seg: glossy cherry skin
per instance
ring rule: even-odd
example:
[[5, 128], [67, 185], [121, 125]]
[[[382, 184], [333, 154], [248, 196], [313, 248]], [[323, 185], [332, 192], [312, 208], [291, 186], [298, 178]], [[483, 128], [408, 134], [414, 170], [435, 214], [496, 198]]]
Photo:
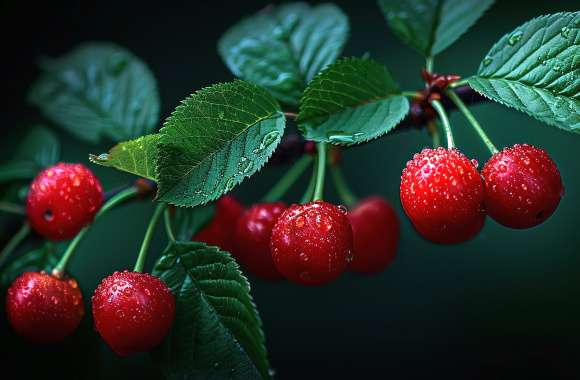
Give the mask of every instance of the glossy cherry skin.
[[273, 261], [270, 249], [270, 239], [275, 222], [287, 207], [284, 203], [280, 202], [268, 203], [257, 204], [246, 210], [237, 222], [235, 234], [235, 240], [237, 256], [243, 267], [258, 277], [267, 280], [278, 280], [283, 278], [276, 268]]
[[382, 271], [392, 263], [396, 255], [400, 232], [400, 227], [399, 218], [390, 204], [384, 199], [378, 196], [374, 196], [362, 200], [348, 214], [348, 218], [351, 224], [353, 233], [354, 250], [353, 259], [348, 265], [348, 269], [355, 272], [366, 273], [374, 273]]
[[160, 343], [168, 333], [172, 325], [175, 313], [175, 302], [174, 297], [167, 285], [160, 279], [149, 274], [125, 271], [113, 273], [99, 284], [92, 297], [94, 324], [97, 331], [114, 352], [121, 356], [139, 352], [148, 352]]
[[103, 189], [97, 177], [87, 168], [81, 164], [59, 163], [40, 172], [31, 184], [27, 197], [26, 210], [30, 226], [41, 235], [50, 240], [66, 240], [72, 238], [84, 227], [92, 222], [95, 215], [102, 205], [104, 198]]
[[493, 155], [484, 167], [482, 172], [485, 183], [485, 202], [488, 214], [499, 223], [508, 227], [520, 229], [533, 227], [543, 222], [552, 215], [559, 203], [564, 192], [562, 181], [558, 168], [546, 151], [528, 144], [517, 144]]
[[195, 235], [192, 238], [193, 241], [205, 242], [206, 244], [220, 247], [223, 250], [235, 255], [235, 249], [234, 234], [237, 222], [244, 210], [243, 206], [232, 196], [223, 196], [215, 203], [215, 214], [211, 221]]
[[346, 269], [348, 261], [352, 259], [353, 245], [352, 230], [345, 210], [324, 201], [316, 201], [302, 205], [293, 205], [286, 209], [278, 219], [272, 231], [271, 246], [272, 258], [277, 269], [284, 277], [293, 282], [306, 285], [318, 285], [330, 282], [338, 277]]
[[413, 224], [418, 233], [428, 240], [438, 243], [445, 244], [464, 242], [474, 237], [482, 228], [485, 220], [484, 197], [484, 184], [475, 164], [464, 155], [456, 149], [446, 149], [441, 147], [436, 149], [426, 149], [414, 155], [412, 160], [408, 162], [402, 173], [400, 191], [401, 202], [405, 212]]
[[39, 343], [52, 343], [61, 341], [74, 332], [79, 325], [84, 314], [84, 308], [82, 295], [77, 283], [74, 279], [60, 279], [48, 274], [39, 272], [25, 272], [14, 281], [8, 290], [6, 301], [6, 309], [9, 322], [18, 334], [32, 341]]

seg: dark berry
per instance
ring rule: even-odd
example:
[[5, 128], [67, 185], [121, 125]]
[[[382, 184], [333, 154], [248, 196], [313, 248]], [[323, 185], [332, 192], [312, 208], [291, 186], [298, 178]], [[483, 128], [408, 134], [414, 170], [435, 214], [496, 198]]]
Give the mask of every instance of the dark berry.
[[192, 238], [193, 241], [205, 242], [206, 244], [220, 247], [223, 250], [234, 254], [235, 249], [234, 236], [237, 221], [244, 211], [243, 207], [233, 196], [223, 196], [216, 202], [215, 209], [215, 213], [211, 221]]
[[353, 233], [354, 250], [353, 259], [349, 264], [348, 268], [353, 271], [364, 273], [373, 273], [380, 272], [392, 263], [395, 257], [399, 238], [400, 229], [398, 217], [390, 204], [382, 198], [377, 196], [367, 198], [361, 201], [353, 210], [348, 213], [348, 218], [351, 224]]
[[14, 281], [7, 292], [6, 307], [9, 322], [18, 334], [32, 341], [40, 343], [51, 343], [61, 341], [76, 330], [84, 314], [82, 295], [77, 283], [74, 279], [61, 279], [45, 273], [33, 272], [25, 272]]
[[443, 244], [464, 242], [472, 238], [481, 230], [485, 220], [485, 213], [483, 205], [484, 197], [484, 187], [482, 179], [474, 163], [456, 149], [436, 148], [438, 149], [425, 149], [421, 152], [414, 155], [413, 159], [408, 161], [401, 178], [400, 197], [404, 210], [418, 232], [425, 238], [434, 242]]
[[26, 209], [30, 226], [38, 233], [50, 240], [66, 240], [72, 238], [84, 227], [92, 222], [95, 215], [102, 205], [104, 198], [102, 186], [97, 177], [87, 168], [81, 164], [73, 164], [59, 163], [40, 172], [31, 184], [27, 197]]
[[274, 265], [270, 249], [270, 239], [275, 222], [287, 207], [284, 203], [278, 202], [276, 203], [269, 203], [257, 204], [248, 209], [238, 220], [235, 233], [235, 240], [237, 256], [244, 268], [259, 277], [268, 280], [277, 280], [283, 278]]
[[94, 324], [97, 331], [114, 352], [121, 356], [125, 356], [133, 353], [149, 351], [160, 343], [170, 330], [175, 315], [175, 302], [174, 297], [170, 290], [162, 280], [149, 274], [144, 273], [123, 271], [114, 273], [99, 284], [92, 297]]
[[344, 209], [323, 201], [317, 201], [302, 205], [293, 205], [284, 211], [277, 221], [272, 231], [271, 242], [271, 250], [274, 263], [279, 272], [287, 279], [300, 284], [311, 285], [317, 285], [329, 282], [337, 278], [344, 271], [352, 257], [353, 245], [352, 230]]
[[506, 148], [500, 152], [493, 155], [486, 164], [482, 171], [485, 182], [485, 202], [488, 214], [499, 223], [508, 227], [521, 229], [535, 226], [545, 221], [556, 210], [564, 191], [562, 181], [558, 168], [545, 150], [526, 144], [517, 144], [510, 148]]

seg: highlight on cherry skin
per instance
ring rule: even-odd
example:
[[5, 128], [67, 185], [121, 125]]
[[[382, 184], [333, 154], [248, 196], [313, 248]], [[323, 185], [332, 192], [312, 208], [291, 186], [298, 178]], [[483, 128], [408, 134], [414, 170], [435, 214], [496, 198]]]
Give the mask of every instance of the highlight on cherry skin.
[[92, 307], [95, 329], [114, 352], [121, 356], [125, 356], [139, 352], [147, 352], [159, 345], [171, 328], [175, 313], [175, 299], [169, 288], [161, 279], [146, 273], [124, 271], [114, 273], [100, 282], [92, 297]]
[[484, 184], [481, 176], [477, 170], [476, 161], [469, 160], [465, 155], [455, 148], [449, 149], [440, 147], [436, 149], [425, 148], [420, 153], [416, 153], [406, 165], [401, 176], [400, 195], [403, 208], [418, 233], [426, 239], [436, 243], [447, 244], [464, 242], [474, 237], [482, 228], [485, 220], [484, 197]]
[[270, 249], [270, 239], [272, 234], [272, 230], [277, 220], [287, 207], [283, 202], [276, 202], [272, 203], [261, 203], [255, 204], [245, 211], [241, 217], [237, 220], [234, 238], [235, 244], [235, 251], [234, 255], [244, 269], [260, 278], [267, 280], [274, 281], [282, 279], [283, 277], [275, 266]]
[[49, 240], [67, 240], [72, 238], [84, 227], [92, 222], [95, 215], [102, 205], [104, 198], [103, 190], [100, 181], [88, 168], [81, 164], [59, 163], [40, 172], [31, 183], [26, 202], [26, 211], [30, 227]]
[[9, 323], [18, 334], [31, 341], [38, 343], [54, 343], [59, 342], [74, 333], [79, 325], [84, 314], [83, 298], [77, 282], [72, 278], [59, 278], [43, 272], [25, 272], [13, 282], [7, 292], [6, 303], [6, 310]]
[[526, 144], [517, 144], [493, 155], [485, 165], [482, 172], [485, 182], [485, 203], [488, 214], [499, 223], [505, 226], [518, 229], [523, 229], [532, 227], [542, 223], [551, 216], [556, 209], [564, 193], [564, 189], [559, 170], [554, 162], [545, 150]]
[[353, 258], [347, 267], [350, 271], [362, 273], [376, 273], [380, 272], [392, 264], [395, 258], [400, 236], [400, 223], [397, 214], [391, 205], [384, 198], [377, 196], [373, 196], [361, 200], [347, 215], [351, 225], [353, 234]]
[[278, 219], [272, 231], [270, 247], [274, 263], [279, 272], [287, 279], [298, 284], [309, 285], [318, 285], [327, 283], [339, 277], [347, 267], [353, 256], [353, 242], [352, 229], [347, 214], [346, 208], [337, 206], [324, 201], [316, 201], [300, 205], [296, 204], [286, 209]]

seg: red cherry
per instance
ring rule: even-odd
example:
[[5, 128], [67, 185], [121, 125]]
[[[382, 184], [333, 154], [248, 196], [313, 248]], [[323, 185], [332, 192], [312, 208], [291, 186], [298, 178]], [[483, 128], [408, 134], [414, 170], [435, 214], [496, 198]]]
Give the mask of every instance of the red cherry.
[[545, 150], [526, 144], [517, 144], [510, 148], [506, 148], [502, 151], [493, 155], [484, 167], [482, 172], [485, 182], [485, 202], [488, 214], [498, 222], [508, 227], [521, 229], [535, 226], [545, 221], [556, 210], [564, 191], [562, 181], [558, 168]]
[[374, 196], [362, 200], [352, 211], [348, 213], [348, 218], [351, 224], [353, 233], [354, 249], [353, 259], [349, 264], [348, 268], [353, 271], [364, 273], [375, 273], [381, 271], [391, 264], [395, 257], [399, 238], [400, 229], [398, 217], [390, 204], [381, 197]]
[[194, 241], [204, 242], [209, 245], [214, 245], [219, 247], [223, 250], [234, 254], [235, 249], [234, 236], [237, 221], [243, 212], [243, 207], [233, 196], [223, 196], [216, 202], [214, 218], [191, 239]]
[[271, 242], [271, 250], [274, 263], [279, 272], [290, 281], [306, 285], [317, 285], [329, 282], [337, 278], [346, 268], [348, 260], [352, 259], [353, 243], [352, 230], [344, 209], [323, 201], [316, 201], [302, 205], [293, 205], [284, 211], [276, 223], [272, 231]]
[[25, 272], [14, 281], [7, 292], [6, 307], [9, 322], [18, 334], [32, 341], [40, 343], [51, 343], [61, 341], [76, 330], [84, 314], [84, 309], [81, 292], [76, 281], [72, 278], [66, 279], [61, 279], [45, 273], [33, 272]]
[[270, 203], [256, 204], [246, 211], [238, 220], [235, 233], [235, 241], [237, 253], [240, 263], [252, 273], [261, 278], [268, 280], [278, 280], [283, 278], [274, 265], [270, 249], [270, 239], [274, 225], [278, 218], [287, 207], [284, 203], [279, 202], [275, 203]]
[[482, 179], [474, 163], [456, 149], [446, 149], [441, 147], [436, 149], [425, 149], [421, 152], [414, 155], [413, 159], [408, 161], [401, 178], [400, 197], [404, 210], [418, 232], [425, 238], [434, 242], [443, 244], [464, 242], [472, 238], [482, 229], [485, 219], [485, 213], [483, 205], [484, 197], [484, 187]]
[[66, 240], [75, 236], [82, 228], [91, 223], [95, 215], [102, 205], [104, 198], [102, 186], [97, 177], [87, 168], [81, 164], [73, 164], [59, 163], [40, 172], [31, 184], [27, 199], [27, 213], [30, 226], [38, 233], [50, 240]]
[[170, 330], [175, 312], [175, 302], [174, 297], [170, 290], [162, 280], [149, 274], [125, 271], [113, 273], [99, 284], [92, 297], [94, 324], [97, 331], [114, 352], [121, 356], [125, 356], [133, 353], [149, 351], [160, 343]]

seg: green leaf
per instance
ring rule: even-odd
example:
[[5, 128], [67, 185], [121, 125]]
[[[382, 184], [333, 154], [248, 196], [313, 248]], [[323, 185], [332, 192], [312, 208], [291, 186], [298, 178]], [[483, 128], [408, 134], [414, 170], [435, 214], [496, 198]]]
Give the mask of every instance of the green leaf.
[[405, 43], [418, 51], [427, 57], [438, 54], [451, 45], [475, 23], [493, 3], [493, 0], [408, 0], [404, 1], [396, 0], [378, 0], [379, 5], [389, 26], [395, 35]]
[[114, 146], [109, 152], [98, 155], [89, 155], [90, 162], [104, 166], [110, 167], [156, 181], [155, 180], [155, 163], [157, 156], [157, 144], [160, 138], [160, 134], [146, 135], [134, 140], [122, 142]]
[[3, 287], [8, 287], [18, 276], [27, 271], [41, 271], [43, 270], [49, 272], [56, 266], [64, 250], [58, 248], [54, 243], [48, 242], [42, 247], [18, 256], [13, 259], [3, 268], [0, 274], [0, 285]]
[[477, 75], [469, 79], [468, 83], [472, 88], [495, 101], [523, 112], [541, 121], [568, 131], [580, 132], [580, 34], [578, 33], [580, 24], [580, 11], [540, 16], [524, 24], [502, 38], [492, 48], [480, 65]]
[[213, 216], [215, 208], [213, 204], [206, 204], [208, 205], [198, 206], [193, 208], [179, 207], [175, 207], [172, 219], [172, 223], [175, 233], [176, 240], [181, 240], [188, 241], [208, 223], [209, 223]]
[[244, 81], [237, 80], [231, 83], [219, 84], [200, 90], [184, 100], [167, 120], [160, 132], [161, 138], [158, 145], [159, 153], [157, 163], [158, 199], [179, 206], [195, 206], [214, 200], [257, 171], [265, 164], [279, 143], [285, 126], [285, 119], [278, 103], [267, 91], [262, 88]]
[[290, 3], [274, 7], [270, 6], [258, 13], [243, 20], [228, 30], [219, 41], [218, 49], [223, 59], [232, 72], [239, 77], [267, 88], [276, 98], [285, 103], [296, 105], [305, 86], [315, 75], [339, 56], [347, 39], [349, 31], [348, 17], [334, 4], [324, 4], [313, 6], [303, 3]]
[[406, 98], [397, 94], [399, 90], [387, 69], [382, 65], [370, 59], [352, 58], [345, 58], [331, 65], [315, 77], [307, 88], [301, 100], [299, 115], [297, 120], [302, 131], [307, 139], [320, 142], [327, 142], [342, 145], [351, 145], [368, 141], [378, 137], [392, 130], [405, 116], [409, 110], [409, 104]]
[[0, 165], [0, 183], [10, 182], [20, 180], [28, 180], [34, 178], [39, 171], [54, 164], [59, 160], [60, 154], [60, 143], [52, 131], [42, 126], [36, 126], [31, 129], [23, 139], [14, 155], [11, 161]]
[[93, 42], [84, 44], [60, 58], [47, 60], [41, 63], [42, 74], [39, 80], [34, 84], [29, 93], [30, 102], [39, 107], [49, 119], [80, 139], [91, 142], [97, 142], [106, 137], [116, 141], [132, 139], [152, 131], [159, 120], [160, 104], [156, 81], [151, 72], [143, 62], [124, 48], [108, 43]]
[[249, 284], [230, 255], [218, 249], [198, 242], [177, 242], [169, 246], [154, 268], [153, 274], [165, 281], [176, 297], [176, 315], [172, 329], [161, 348], [154, 354], [169, 379], [238, 379], [242, 380], [269, 378], [269, 367], [260, 318], [251, 297]]

